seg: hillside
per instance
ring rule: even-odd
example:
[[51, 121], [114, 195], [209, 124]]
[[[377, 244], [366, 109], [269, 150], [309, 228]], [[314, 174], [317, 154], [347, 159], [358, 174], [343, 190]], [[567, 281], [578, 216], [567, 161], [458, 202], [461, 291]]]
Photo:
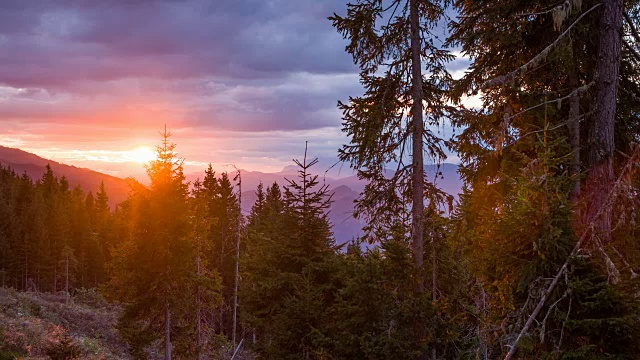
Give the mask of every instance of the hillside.
[[[46, 164], [50, 164], [56, 176], [60, 177], [64, 175], [72, 186], [80, 185], [85, 191], [97, 192], [101, 180], [103, 181], [112, 207], [126, 199], [129, 191], [129, 186], [127, 180], [84, 168], [77, 167], [42, 158], [36, 155], [17, 149], [0, 146], [0, 165], [11, 167], [18, 174], [25, 173], [33, 179], [39, 179], [45, 171]], [[358, 179], [355, 175], [340, 177], [338, 171], [330, 173], [333, 177], [320, 175], [321, 182], [326, 181], [334, 193], [333, 202], [330, 208], [329, 217], [332, 224], [335, 237], [339, 244], [347, 242], [361, 234], [362, 224], [352, 216], [355, 201], [365, 186], [365, 182]], [[282, 171], [275, 173], [268, 173], [257, 171], [242, 170], [243, 190], [243, 213], [248, 214], [255, 200], [255, 190], [260, 182], [268, 185], [275, 182], [282, 186], [287, 184], [286, 179], [295, 179], [296, 169], [292, 166], [287, 166]], [[432, 165], [425, 166], [425, 171], [429, 179], [436, 182], [443, 190], [455, 196], [460, 191], [462, 183], [457, 172], [457, 164], [443, 164], [439, 167]], [[187, 175], [187, 180], [192, 181], [198, 178], [203, 179], [203, 173], [195, 173]], [[348, 173], [345, 169], [341, 173]]]
[[30, 292], [18, 292], [12, 289], [0, 288], [0, 359], [33, 359], [54, 358], [53, 352], [71, 354], [76, 354], [77, 358], [88, 359], [124, 359], [129, 358], [126, 352], [126, 346], [121, 340], [115, 328], [116, 320], [120, 310], [117, 306], [109, 304], [94, 290], [78, 290], [73, 297], [68, 298], [61, 293], [57, 294]]
[[31, 153], [18, 149], [0, 146], [0, 165], [12, 168], [16, 173], [21, 174], [25, 173], [34, 180], [41, 178], [48, 163], [57, 177], [65, 176], [72, 187], [79, 185], [86, 191], [96, 193], [101, 182], [104, 182], [105, 188], [109, 196], [109, 205], [113, 208], [117, 204], [123, 201], [127, 198], [129, 190], [129, 186], [126, 180], [88, 169], [64, 164], [43, 158]]
[[[119, 360], [131, 358], [126, 345], [121, 338], [116, 327], [118, 318], [122, 311], [120, 306], [109, 302], [94, 289], [79, 289], [72, 295], [68, 297], [63, 293], [20, 292], [13, 289], [0, 287], [0, 360], [11, 360], [15, 359], [36, 360], [48, 359]], [[224, 339], [214, 336], [211, 346], [207, 349], [206, 358], [219, 359], [229, 359], [233, 352], [233, 347]], [[239, 360], [252, 360], [256, 357], [244, 347], [235, 358]], [[151, 346], [146, 354], [151, 358], [160, 358]]]

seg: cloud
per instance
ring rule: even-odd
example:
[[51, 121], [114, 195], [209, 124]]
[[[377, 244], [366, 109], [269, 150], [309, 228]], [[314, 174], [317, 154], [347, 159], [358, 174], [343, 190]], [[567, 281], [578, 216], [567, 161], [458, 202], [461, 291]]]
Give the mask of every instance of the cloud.
[[179, 79], [205, 76], [258, 77], [275, 77], [291, 71], [318, 73], [350, 72], [354, 70], [338, 36], [326, 18], [333, 11], [345, 6], [339, 1], [325, 2], [311, 0], [303, 1], [266, 1], [244, 0], [206, 1], [192, 0], [188, 1], [101, 1], [91, 5], [62, 6], [65, 2], [51, 2], [50, 6], [10, 7], [3, 17], [19, 20], [5, 21], [0, 46], [6, 54], [0, 61], [6, 70], [0, 72], [2, 81], [13, 86], [60, 86], [79, 81], [104, 81], [130, 77], [143, 78]]
[[346, 7], [342, 1], [295, 0], [155, 1], [56, 1], [8, 1], [1, 15], [0, 36], [0, 99], [0, 116], [5, 119], [62, 125], [72, 123], [150, 124], [173, 120], [181, 125], [244, 131], [258, 131], [280, 129], [302, 130], [340, 125], [340, 118], [335, 109], [336, 101], [358, 91], [356, 70], [344, 48], [340, 35], [332, 28], [327, 16]]
[[[166, 123], [185, 144], [185, 156], [196, 162], [227, 161], [233, 154], [254, 165], [269, 160], [278, 166], [291, 158], [291, 149], [303, 146], [305, 139], [317, 142], [320, 156], [333, 157], [346, 138], [340, 131], [341, 119], [336, 102], [362, 93], [357, 69], [344, 49], [346, 43], [326, 18], [335, 12], [345, 14], [345, 0], [56, 0], [3, 0], [0, 15], [0, 127], [0, 143], [52, 148], [65, 146], [70, 149], [114, 151], [156, 143], [157, 132]], [[464, 61], [453, 64], [453, 69], [464, 68]], [[210, 150], [211, 136], [215, 139], [217, 148]]]

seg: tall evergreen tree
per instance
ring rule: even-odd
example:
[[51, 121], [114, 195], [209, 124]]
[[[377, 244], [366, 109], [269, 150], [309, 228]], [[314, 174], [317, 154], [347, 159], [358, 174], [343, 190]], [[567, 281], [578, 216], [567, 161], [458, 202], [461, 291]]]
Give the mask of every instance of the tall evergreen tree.
[[298, 181], [287, 179], [288, 184], [285, 188], [284, 201], [291, 219], [297, 222], [289, 226], [298, 232], [291, 235], [297, 237], [302, 247], [302, 255], [308, 257], [314, 257], [332, 248], [334, 244], [327, 215], [327, 211], [331, 202], [332, 195], [329, 191], [329, 184], [319, 184], [318, 175], [311, 174], [310, 169], [318, 162], [317, 158], [307, 162], [307, 150], [306, 145], [303, 161], [295, 160], [293, 161], [298, 167]]
[[[149, 163], [147, 170], [151, 183], [148, 189], [138, 185], [129, 201], [132, 205], [132, 231], [130, 241], [124, 241], [117, 250], [110, 286], [111, 294], [125, 305], [119, 324], [121, 332], [130, 345], [134, 356], [144, 357], [144, 348], [154, 340], [161, 340], [164, 345], [164, 359], [172, 359], [173, 345], [188, 341], [194, 324], [186, 319], [193, 314], [194, 303], [191, 298], [192, 289], [190, 279], [193, 272], [193, 248], [189, 238], [188, 198], [188, 191], [183, 172], [182, 162], [175, 153], [175, 145], [169, 142], [170, 133], [164, 131], [162, 144], [157, 147], [157, 158]], [[184, 346], [179, 346], [177, 355], [181, 357], [189, 353], [190, 349]]]
[[233, 260], [235, 253], [240, 209], [233, 185], [226, 172], [217, 177], [210, 164], [203, 179], [203, 192], [206, 199], [206, 211], [209, 221], [208, 240], [210, 244], [209, 257], [211, 270], [221, 275], [222, 289], [222, 300], [217, 312], [218, 332], [232, 338], [233, 316], [232, 306], [233, 302], [234, 276], [235, 264]]
[[326, 211], [330, 197], [326, 185], [320, 185], [316, 176], [309, 173], [310, 167], [317, 163], [316, 159], [307, 162], [306, 155], [302, 161], [294, 161], [298, 166], [298, 179], [289, 181], [283, 197], [278, 185], [274, 183], [266, 192], [263, 202], [253, 206], [247, 233], [246, 249], [242, 261], [241, 314], [245, 324], [255, 329], [258, 341], [257, 348], [263, 355], [273, 359], [321, 358], [327, 354], [326, 345], [320, 341], [324, 336], [320, 331], [331, 294], [331, 280], [330, 262], [335, 253], [330, 226], [326, 216]]
[[[483, 331], [490, 343], [486, 353], [490, 357], [503, 353], [505, 345], [511, 347], [506, 356], [510, 358], [521, 344], [520, 356], [575, 356], [581, 351], [571, 336], [577, 336], [589, 343], [597, 343], [598, 332], [609, 322], [619, 322], [629, 335], [637, 325], [626, 313], [630, 308], [619, 307], [617, 312], [608, 312], [606, 302], [593, 301], [588, 307], [603, 306], [602, 317], [594, 320], [577, 301], [577, 284], [584, 285], [583, 293], [603, 290], [624, 298], [624, 291], [608, 283], [590, 284], [583, 279], [598, 279], [597, 271], [617, 272], [607, 250], [598, 244], [598, 240], [607, 238], [607, 215], [595, 220], [594, 213], [601, 211], [611, 188], [613, 175], [604, 170], [602, 180], [594, 189], [592, 175], [587, 175], [587, 187], [581, 187], [584, 172], [591, 174], [595, 162], [589, 159], [589, 152], [596, 151], [603, 157], [599, 161], [606, 169], [611, 149], [614, 140], [607, 132], [627, 133], [619, 138], [626, 139], [637, 130], [621, 124], [635, 124], [633, 112], [617, 113], [618, 124], [602, 117], [595, 119], [595, 108], [611, 110], [612, 103], [601, 96], [602, 59], [607, 59], [607, 67], [615, 67], [616, 53], [604, 54], [601, 40], [620, 26], [608, 16], [604, 8], [614, 5], [593, 1], [538, 2], [514, 1], [455, 1], [461, 15], [452, 26], [452, 40], [473, 60], [470, 70], [457, 84], [456, 95], [482, 93], [483, 107], [476, 111], [466, 111], [459, 119], [464, 131], [457, 138], [457, 150], [463, 161], [461, 172], [470, 190], [463, 196], [460, 241], [466, 243], [468, 264], [487, 300], [488, 313]], [[587, 228], [595, 221], [599, 230], [583, 251], [594, 251], [594, 259], [578, 269], [564, 266], [573, 247], [586, 230], [580, 224], [581, 201], [578, 194], [587, 199], [586, 220]], [[565, 331], [570, 322], [591, 323], [593, 332], [579, 334]], [[623, 348], [591, 349], [588, 356], [627, 352]], [[540, 312], [546, 316], [536, 318], [540, 326], [528, 330], [520, 343], [523, 328]], [[566, 280], [551, 288], [547, 279], [557, 277], [559, 269]], [[497, 331], [490, 331], [493, 320], [509, 325]], [[628, 150], [628, 142], [622, 141], [615, 145], [621, 151]], [[601, 132], [607, 133], [594, 143], [594, 136]], [[608, 24], [611, 28], [603, 30], [603, 17]], [[610, 89], [613, 79], [609, 78], [606, 88]], [[608, 122], [606, 126], [596, 125], [602, 121]], [[532, 304], [546, 304], [541, 309]]]
[[[452, 108], [446, 105], [446, 92], [451, 79], [444, 65], [454, 57], [438, 45], [437, 35], [433, 31], [437, 23], [443, 19], [447, 1], [422, 2], [417, 0], [400, 1], [362, 0], [348, 6], [347, 15], [343, 17], [336, 14], [329, 18], [337, 30], [350, 41], [346, 48], [360, 68], [360, 79], [365, 88], [364, 96], [350, 98], [348, 103], [338, 102], [339, 107], [343, 112], [343, 131], [350, 136], [350, 144], [343, 146], [339, 153], [341, 160], [349, 162], [358, 172], [359, 178], [369, 181], [357, 206], [357, 213], [367, 215], [369, 235], [379, 234], [378, 229], [389, 228], [406, 208], [404, 199], [411, 198], [411, 234], [414, 264], [419, 271], [418, 287], [423, 290], [422, 268], [423, 264], [425, 178], [423, 157], [425, 152], [431, 160], [438, 162], [444, 158], [443, 140], [428, 127], [439, 126]], [[410, 155], [411, 163], [405, 164]]]
[[221, 281], [219, 274], [211, 269], [210, 263], [216, 259], [211, 257], [211, 249], [213, 245], [209, 240], [210, 223], [215, 220], [210, 218], [207, 211], [208, 193], [199, 180], [194, 182], [190, 200], [191, 236], [195, 252], [195, 304], [196, 308], [195, 327], [196, 359], [201, 359], [206, 352], [207, 343], [211, 341], [211, 335], [215, 329], [215, 325], [207, 315], [212, 312], [221, 305], [220, 289]]

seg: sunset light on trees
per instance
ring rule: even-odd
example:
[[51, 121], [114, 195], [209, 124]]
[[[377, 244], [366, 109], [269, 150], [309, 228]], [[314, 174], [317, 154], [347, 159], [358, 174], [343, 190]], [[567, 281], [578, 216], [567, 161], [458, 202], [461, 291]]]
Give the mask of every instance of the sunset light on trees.
[[0, 360], [214, 359], [255, 360], [640, 359], [640, 19], [640, 0], [136, 0], [1, 0], [0, 9]]

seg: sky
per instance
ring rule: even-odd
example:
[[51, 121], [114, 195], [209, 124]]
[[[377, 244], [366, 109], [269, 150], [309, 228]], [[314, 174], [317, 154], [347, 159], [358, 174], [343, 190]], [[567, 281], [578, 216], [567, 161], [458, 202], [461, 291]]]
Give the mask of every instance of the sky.
[[[357, 67], [344, 49], [346, 43], [326, 18], [335, 12], [344, 15], [347, 0], [183, 0], [177, 1], [139, 0], [3, 0], [0, 15], [0, 145], [19, 148], [50, 159], [123, 177], [144, 174], [141, 162], [147, 161], [166, 124], [189, 173], [201, 170], [209, 163], [222, 170], [229, 163], [245, 169], [275, 172], [302, 156], [307, 140], [310, 154], [321, 158], [326, 166], [336, 159], [337, 150], [349, 140], [341, 131], [341, 115], [336, 102], [362, 93]], [[466, 62], [457, 60], [449, 69], [454, 73], [464, 71]]]

